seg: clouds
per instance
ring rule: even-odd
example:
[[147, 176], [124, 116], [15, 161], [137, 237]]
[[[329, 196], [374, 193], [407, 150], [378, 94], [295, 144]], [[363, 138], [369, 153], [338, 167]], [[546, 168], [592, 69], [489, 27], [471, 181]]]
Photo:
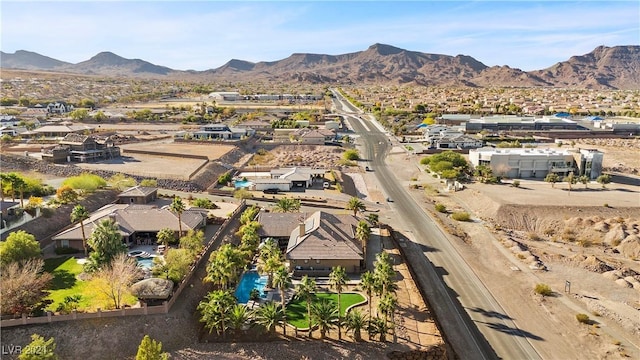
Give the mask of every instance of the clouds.
[[589, 52], [597, 46], [638, 45], [640, 3], [632, 2], [400, 2], [160, 2], [3, 2], [2, 21], [2, 50], [10, 52], [21, 49], [33, 51], [62, 60], [75, 63], [86, 60], [100, 51], [111, 51], [126, 58], [139, 58], [172, 68], [201, 70], [218, 67], [233, 58], [251, 61], [271, 61], [284, 58], [295, 52], [338, 54], [363, 50], [373, 43], [384, 43], [415, 51], [453, 55], [463, 54], [472, 56], [488, 65], [508, 65], [526, 70], [542, 69], [573, 55]]

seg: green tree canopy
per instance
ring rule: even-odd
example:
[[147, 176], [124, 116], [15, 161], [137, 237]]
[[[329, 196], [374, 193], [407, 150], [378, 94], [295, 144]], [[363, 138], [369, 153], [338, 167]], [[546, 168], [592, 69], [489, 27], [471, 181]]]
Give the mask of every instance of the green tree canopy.
[[41, 250], [40, 245], [33, 235], [21, 230], [10, 233], [7, 238], [6, 241], [0, 242], [0, 266], [4, 267], [9, 264], [15, 262], [22, 262], [31, 259], [41, 257]]
[[92, 272], [101, 268], [102, 266], [110, 263], [116, 255], [126, 252], [127, 248], [123, 241], [118, 225], [111, 219], [105, 219], [100, 221], [91, 234], [87, 242], [93, 251], [90, 255], [85, 267], [86, 271]]
[[162, 343], [151, 338], [147, 335], [145, 335], [140, 344], [138, 348], [135, 360], [168, 360], [169, 358], [168, 353], [162, 353]]

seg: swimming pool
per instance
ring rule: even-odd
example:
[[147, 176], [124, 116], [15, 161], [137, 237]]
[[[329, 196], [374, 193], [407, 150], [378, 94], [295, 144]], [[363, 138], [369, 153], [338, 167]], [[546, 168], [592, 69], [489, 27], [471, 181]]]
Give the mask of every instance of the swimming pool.
[[144, 269], [150, 270], [154, 265], [153, 262], [153, 257], [149, 258], [137, 258], [137, 262], [138, 266]]
[[235, 293], [238, 303], [245, 304], [249, 301], [250, 291], [255, 288], [259, 290], [261, 298], [265, 298], [264, 289], [267, 283], [267, 276], [261, 276], [255, 271], [248, 271], [243, 274], [237, 287]]
[[253, 185], [253, 182], [246, 180], [235, 180], [234, 183], [234, 187], [237, 188], [247, 188]]

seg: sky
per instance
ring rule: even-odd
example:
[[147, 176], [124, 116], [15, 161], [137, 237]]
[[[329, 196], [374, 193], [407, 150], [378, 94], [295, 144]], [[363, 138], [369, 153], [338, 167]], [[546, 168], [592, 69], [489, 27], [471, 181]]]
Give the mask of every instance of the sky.
[[576, 55], [588, 54], [598, 46], [640, 45], [640, 1], [566, 1], [560, 0], [520, 1], [292, 1], [21, 1], [1, 0], [0, 5], [0, 50], [9, 53], [26, 50], [71, 63], [84, 61], [105, 50], [129, 59], [137, 58], [177, 70], [204, 70], [218, 68], [233, 58], [254, 62], [282, 60], [294, 53], [310, 53], [336, 55], [366, 50], [371, 44], [380, 43], [422, 53], [471, 56], [488, 66], [505, 65], [527, 71], [543, 69]]

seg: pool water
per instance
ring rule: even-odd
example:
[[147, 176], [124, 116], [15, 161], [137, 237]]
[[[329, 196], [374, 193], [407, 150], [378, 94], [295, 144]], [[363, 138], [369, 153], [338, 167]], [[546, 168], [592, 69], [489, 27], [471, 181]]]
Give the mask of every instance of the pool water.
[[153, 257], [151, 258], [137, 258], [137, 262], [139, 267], [150, 270], [154, 265], [153, 262]]
[[237, 287], [235, 292], [235, 296], [238, 301], [238, 303], [245, 304], [249, 301], [250, 291], [255, 288], [260, 292], [260, 296], [263, 298], [265, 297], [264, 293], [264, 289], [267, 283], [268, 276], [261, 276], [255, 271], [248, 271], [243, 274]]
[[235, 180], [234, 183], [234, 187], [237, 188], [247, 188], [253, 185], [254, 184], [250, 181], [246, 180]]

